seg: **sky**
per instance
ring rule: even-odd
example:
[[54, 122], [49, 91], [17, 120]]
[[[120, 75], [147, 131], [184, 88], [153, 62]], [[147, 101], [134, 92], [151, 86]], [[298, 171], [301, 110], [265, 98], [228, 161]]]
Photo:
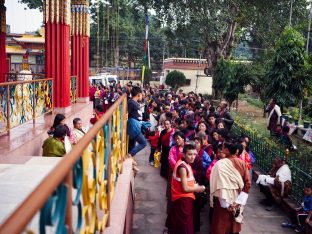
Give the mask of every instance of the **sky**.
[[11, 33], [22, 33], [31, 31], [35, 31], [41, 27], [43, 19], [43, 13], [38, 10], [31, 10], [27, 8], [25, 4], [22, 4], [17, 1], [19, 0], [6, 0], [5, 5], [7, 9], [6, 16], [6, 23], [11, 26], [10, 27]]

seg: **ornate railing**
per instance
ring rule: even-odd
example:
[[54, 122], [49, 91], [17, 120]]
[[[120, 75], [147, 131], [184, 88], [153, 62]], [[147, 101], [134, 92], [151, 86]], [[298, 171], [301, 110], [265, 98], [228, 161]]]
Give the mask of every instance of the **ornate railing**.
[[26, 73], [8, 72], [10, 73], [5, 73], [5, 81], [8, 82], [21, 81], [34, 80], [43, 79], [45, 78], [45, 74], [29, 73], [30, 74]]
[[20, 81], [14, 82], [0, 83], [0, 134], [4, 132], [8, 131], [12, 128], [31, 120], [35, 121], [36, 118], [44, 114], [52, 111], [52, 88], [53, 82], [51, 77], [47, 79], [34, 80], [26, 81]]
[[292, 174], [292, 192], [290, 196], [293, 199], [298, 202], [302, 202], [303, 198], [303, 188], [306, 183], [312, 183], [312, 169], [311, 164], [303, 162], [306, 159], [302, 159], [299, 154], [301, 152], [290, 152], [286, 151], [272, 140], [265, 137], [260, 136], [254, 131], [239, 123], [235, 123], [231, 130], [234, 135], [239, 136], [244, 135], [248, 135], [251, 139], [251, 148], [256, 158], [256, 164], [263, 173], [268, 173], [272, 166], [272, 161], [274, 157], [278, 156], [287, 160], [287, 162], [290, 167]]
[[53, 170], [42, 181], [11, 215], [0, 225], [0, 233], [20, 233], [24, 231], [34, 216], [39, 212], [39, 227], [40, 233], [45, 233], [45, 229], [49, 226], [54, 226], [54, 233], [101, 233], [110, 222], [110, 206], [114, 193], [115, 185], [119, 174], [122, 173], [122, 167], [127, 151], [126, 143], [127, 141], [126, 133], [127, 119], [127, 100], [126, 95], [122, 95], [104, 115], [73, 148], [70, 153], [66, 154]]
[[71, 76], [70, 79], [70, 97], [71, 103], [73, 103], [77, 101], [77, 76]]

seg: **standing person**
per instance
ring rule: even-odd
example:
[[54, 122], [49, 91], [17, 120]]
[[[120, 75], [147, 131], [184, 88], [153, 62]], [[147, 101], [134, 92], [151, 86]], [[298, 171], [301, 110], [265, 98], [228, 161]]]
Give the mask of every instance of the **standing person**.
[[222, 101], [220, 105], [219, 114], [219, 118], [224, 122], [225, 126], [225, 128], [229, 131], [230, 131], [232, 126], [234, 122], [233, 118], [231, 117], [230, 113], [227, 109], [227, 103], [224, 101]]
[[[94, 84], [90, 84], [89, 93], [89, 100], [93, 102], [94, 102], [94, 97], [96, 90], [96, 86]], [[95, 107], [94, 105], [93, 109]]]
[[216, 121], [215, 114], [213, 113], [209, 113], [208, 118], [207, 116], [208, 121], [207, 130], [209, 135], [212, 135], [213, 130], [216, 128]]
[[246, 204], [251, 183], [248, 170], [244, 162], [236, 156], [237, 150], [237, 146], [232, 143], [225, 142], [222, 150], [226, 157], [216, 163], [212, 169], [210, 179], [210, 199], [213, 210], [211, 233], [215, 234], [238, 233], [241, 231], [241, 219], [238, 223], [237, 217], [242, 213], [242, 206]]
[[157, 131], [150, 131], [149, 134], [148, 139], [150, 143], [151, 148], [150, 151], [149, 162], [151, 166], [154, 166], [154, 155], [157, 149], [159, 137], [160, 135], [159, 136], [159, 131], [155, 130]]
[[94, 125], [100, 118], [104, 115], [103, 106], [99, 104], [99, 105], [96, 106], [95, 109], [93, 116], [90, 120], [90, 123]]
[[277, 103], [276, 99], [271, 99], [268, 106], [266, 110], [269, 114], [267, 121], [267, 127], [270, 132], [271, 136], [275, 136], [276, 135], [278, 126], [280, 126], [281, 122], [281, 110]]
[[87, 130], [82, 125], [82, 120], [79, 118], [75, 118], [73, 121], [73, 125], [74, 127], [73, 132], [76, 142], [77, 142], [86, 134]]
[[184, 146], [183, 151], [183, 158], [179, 160], [176, 164], [174, 168], [173, 173], [171, 184], [171, 197], [172, 203], [169, 215], [169, 221], [168, 226], [170, 234], [194, 234], [193, 225], [193, 202], [195, 198], [194, 192], [201, 193], [205, 191], [205, 186], [201, 186], [196, 183], [190, 164], [194, 162], [197, 152], [194, 145], [189, 144]]
[[176, 131], [173, 136], [174, 139], [176, 144], [175, 146], [171, 147], [168, 158], [171, 170], [170, 171], [169, 176], [172, 172], [172, 171], [174, 168], [177, 161], [183, 157], [183, 149], [185, 142], [185, 138], [184, 134], [180, 131]]
[[[147, 146], [147, 142], [141, 130], [142, 124], [142, 113], [140, 109], [140, 104], [138, 103], [142, 101], [142, 92], [141, 88], [136, 86], [132, 88], [131, 93], [131, 97], [132, 97], [128, 102], [128, 124], [129, 146], [129, 152], [128, 156], [132, 158], [133, 157], [139, 152]], [[139, 171], [136, 165], [135, 160], [134, 162], [134, 166], [135, 165], [134, 169], [137, 173]], [[138, 143], [136, 146], [136, 142]]]
[[161, 131], [158, 143], [158, 151], [161, 151], [161, 162], [160, 175], [166, 179], [168, 179], [169, 167], [169, 163], [168, 159], [170, 148], [172, 144], [173, 139], [173, 135], [175, 131], [175, 129], [171, 127], [171, 122], [169, 119], [164, 121], [164, 125], [165, 129], [162, 131]]

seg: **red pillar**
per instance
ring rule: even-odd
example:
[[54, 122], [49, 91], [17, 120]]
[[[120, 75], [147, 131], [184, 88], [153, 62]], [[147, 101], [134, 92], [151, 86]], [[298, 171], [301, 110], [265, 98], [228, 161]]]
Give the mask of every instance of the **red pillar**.
[[71, 34], [72, 32], [71, 40], [72, 44], [71, 45], [71, 75], [78, 77], [77, 88], [78, 86], [77, 94], [79, 99], [84, 99], [88, 97], [89, 79], [89, 26], [89, 8], [88, 1], [82, 1], [72, 0], [72, 23]]
[[70, 33], [70, 0], [44, 0], [45, 36], [45, 57], [46, 77], [53, 78], [53, 106], [57, 108], [65, 108], [70, 106]]
[[0, 0], [0, 83], [5, 81], [5, 79], [4, 75], [7, 71], [8, 69], [6, 61], [6, 51], [5, 47], [6, 33], [6, 8], [4, 5], [5, 0]]

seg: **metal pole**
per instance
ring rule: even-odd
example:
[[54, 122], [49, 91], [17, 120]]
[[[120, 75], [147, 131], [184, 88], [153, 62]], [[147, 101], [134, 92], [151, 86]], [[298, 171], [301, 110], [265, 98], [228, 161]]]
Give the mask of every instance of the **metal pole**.
[[151, 65], [150, 52], [150, 43], [148, 39], [148, 63], [149, 69], [151, 69]]
[[289, 26], [292, 26], [292, 16], [293, 4], [293, 0], [291, 0], [290, 12], [289, 19]]

